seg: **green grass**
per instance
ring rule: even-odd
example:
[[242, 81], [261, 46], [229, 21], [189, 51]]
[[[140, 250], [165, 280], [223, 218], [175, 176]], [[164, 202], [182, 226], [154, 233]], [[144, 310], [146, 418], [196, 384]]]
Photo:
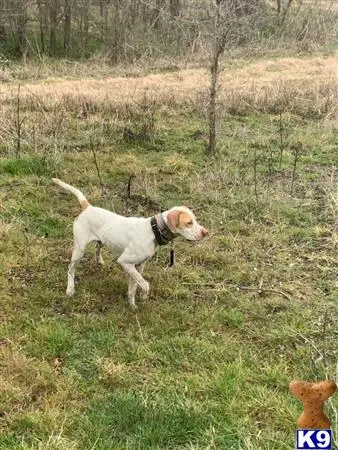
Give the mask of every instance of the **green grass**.
[[14, 176], [23, 176], [28, 175], [47, 176], [51, 174], [56, 169], [57, 165], [57, 161], [53, 158], [36, 155], [31, 156], [29, 155], [25, 155], [18, 158], [3, 158], [0, 162], [0, 175], [8, 174]]
[[[228, 116], [220, 125], [219, 155], [213, 159], [205, 157], [203, 140], [192, 137], [197, 130], [204, 130], [203, 118], [186, 107], [158, 110], [152, 141], [126, 141], [113, 133], [101, 134], [94, 128], [99, 118], [70, 119], [61, 146], [54, 156], [38, 153], [3, 158], [0, 164], [1, 182], [0, 241], [1, 335], [0, 449], [199, 449], [293, 449], [296, 420], [302, 408], [287, 390], [291, 379], [317, 380], [337, 375], [337, 228], [336, 187], [334, 175], [336, 137], [333, 130], [323, 132], [323, 124], [295, 116], [286, 118], [288, 126], [281, 170], [277, 115]], [[65, 295], [67, 266], [72, 243], [71, 226], [80, 209], [74, 196], [60, 191], [50, 180], [54, 175], [81, 188], [92, 202], [122, 214], [152, 215], [162, 208], [184, 203], [194, 208], [199, 221], [212, 231], [202, 243], [175, 242], [176, 265], [166, 271], [169, 249], [161, 247], [144, 272], [151, 286], [150, 300], [140, 303], [137, 315], [129, 310], [125, 296], [127, 284], [124, 274], [105, 251], [106, 267], [96, 267], [91, 247], [78, 270], [77, 294], [70, 300]], [[106, 193], [102, 194], [88, 139], [96, 131], [97, 159]], [[302, 141], [303, 151], [297, 167], [293, 193], [290, 192], [294, 157], [292, 145]], [[126, 187], [130, 174], [137, 175], [132, 184], [132, 199], [125, 199]], [[331, 419], [338, 406], [336, 395], [328, 409]], [[255, 194], [254, 148], [257, 162]]]

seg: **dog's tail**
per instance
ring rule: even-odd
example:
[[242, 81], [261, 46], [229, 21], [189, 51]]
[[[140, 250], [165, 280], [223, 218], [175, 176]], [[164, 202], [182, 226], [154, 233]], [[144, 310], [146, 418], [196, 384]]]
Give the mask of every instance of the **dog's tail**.
[[62, 188], [71, 192], [77, 197], [80, 203], [83, 212], [90, 204], [82, 192], [74, 187], [58, 179], [54, 178], [52, 178], [53, 182], [62, 187]]

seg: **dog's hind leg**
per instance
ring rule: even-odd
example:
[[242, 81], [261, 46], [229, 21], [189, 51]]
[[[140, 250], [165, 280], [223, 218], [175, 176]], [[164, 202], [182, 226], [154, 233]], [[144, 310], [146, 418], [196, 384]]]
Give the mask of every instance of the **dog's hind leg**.
[[[135, 297], [138, 285], [131, 276], [129, 276], [128, 291], [128, 300], [130, 305], [133, 310], [134, 310], [138, 309], [135, 303]], [[137, 269], [140, 274], [142, 274], [145, 264], [145, 262], [136, 266], [136, 271]], [[142, 298], [146, 298], [146, 295], [141, 295]]]
[[75, 270], [77, 265], [80, 261], [83, 256], [88, 243], [94, 240], [94, 237], [77, 221], [76, 221], [73, 228], [74, 234], [74, 243], [71, 261], [68, 268], [68, 279], [67, 288], [66, 292], [68, 296], [72, 296], [75, 292]]

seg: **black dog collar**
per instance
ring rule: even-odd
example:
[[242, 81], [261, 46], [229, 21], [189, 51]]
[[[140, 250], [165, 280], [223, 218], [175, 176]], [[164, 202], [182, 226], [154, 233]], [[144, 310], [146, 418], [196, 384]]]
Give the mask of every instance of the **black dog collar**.
[[161, 213], [157, 215], [152, 217], [151, 220], [151, 226], [157, 243], [161, 246], [161, 245], [165, 245], [169, 243], [169, 241], [173, 240], [177, 235], [171, 231], [165, 222]]

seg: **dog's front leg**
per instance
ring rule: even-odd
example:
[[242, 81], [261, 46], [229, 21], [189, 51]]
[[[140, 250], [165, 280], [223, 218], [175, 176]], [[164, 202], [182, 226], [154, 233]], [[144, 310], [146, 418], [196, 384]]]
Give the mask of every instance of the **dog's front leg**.
[[[142, 275], [145, 265], [146, 262], [144, 262], [142, 263], [137, 266], [136, 267], [139, 273]], [[141, 298], [145, 300], [148, 297], [149, 289], [148, 292], [142, 291], [141, 294]]]
[[[134, 310], [138, 309], [135, 303], [135, 297], [137, 289], [137, 284], [131, 276], [129, 276], [128, 293], [128, 300], [130, 305], [133, 310]], [[145, 265], [145, 262], [136, 266], [137, 271], [142, 275], [143, 270]], [[148, 294], [143, 291], [142, 292], [141, 296], [143, 299], [147, 298]]]
[[145, 295], [148, 295], [149, 291], [149, 284], [136, 269], [135, 265], [129, 263], [125, 263], [118, 260], [117, 261], [123, 268], [131, 278], [142, 290]]
[[137, 288], [137, 284], [132, 277], [129, 276], [128, 291], [128, 298], [129, 304], [132, 310], [136, 310], [138, 309], [135, 303], [135, 297]]
[[[137, 256], [132, 252], [128, 249], [116, 260], [127, 273], [133, 282], [140, 287], [146, 297], [149, 292], [149, 284], [142, 276], [138, 271], [135, 266], [142, 266], [142, 262], [143, 264], [148, 257], [142, 257]], [[131, 287], [131, 292], [136, 291], [135, 287]], [[135, 292], [133, 295], [135, 296]]]

